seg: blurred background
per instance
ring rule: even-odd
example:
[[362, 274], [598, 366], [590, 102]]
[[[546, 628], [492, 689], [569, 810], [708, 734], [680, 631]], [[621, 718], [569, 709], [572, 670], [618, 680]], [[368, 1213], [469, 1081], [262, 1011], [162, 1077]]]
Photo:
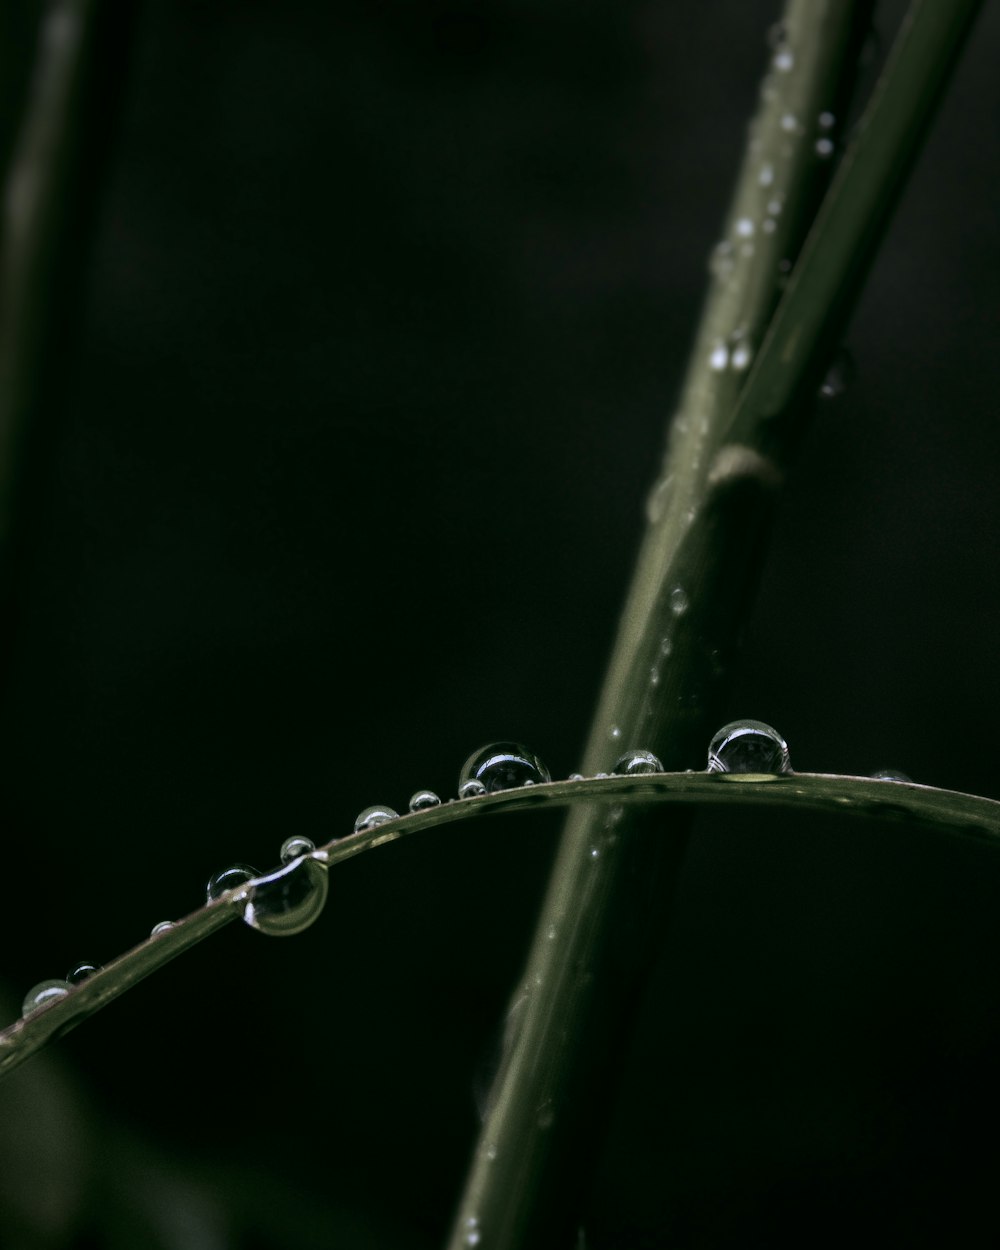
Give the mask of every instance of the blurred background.
[[[85, 958], [101, 964], [201, 901], [208, 874], [236, 859], [270, 868], [289, 834], [334, 837], [376, 800], [402, 809], [418, 787], [452, 796], [464, 756], [496, 737], [524, 740], [562, 777], [577, 767], [706, 279], [779, 4], [753, 0], [522, 5], [506, 0], [245, 3], [152, 0], [119, 10], [96, 87], [60, 323], [18, 505], [2, 673], [4, 901], [0, 941], [6, 1024], [29, 986]], [[474, 1098], [523, 959], [560, 825], [521, 815], [404, 841], [336, 869], [322, 920], [288, 943], [232, 926], [131, 993], [0, 1086], [0, 1244], [11, 1250], [434, 1248], [444, 1240], [477, 1128]], [[995, 1245], [1000, 1089], [1000, 856], [990, 848], [882, 827], [727, 812], [700, 821], [584, 1221], [586, 1250], [842, 1244], [862, 1231], [899, 1245]], [[784, 497], [730, 712], [775, 723], [800, 770], [861, 773], [892, 766], [928, 783], [997, 796], [998, 639], [1000, 155], [1000, 12], [987, 5], [849, 330], [854, 380], [818, 412]], [[37, 43], [38, 4], [8, 0], [2, 155], [9, 160]], [[873, 47], [885, 46], [903, 5], [877, 5]]]

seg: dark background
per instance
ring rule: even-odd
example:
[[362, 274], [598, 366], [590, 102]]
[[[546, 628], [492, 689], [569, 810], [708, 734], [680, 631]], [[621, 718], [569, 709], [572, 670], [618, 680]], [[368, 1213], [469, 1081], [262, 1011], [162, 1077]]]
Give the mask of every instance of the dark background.
[[[70, 341], [50, 368], [62, 387], [38, 448], [23, 523], [2, 713], [4, 890], [0, 958], [10, 1020], [26, 988], [84, 956], [102, 962], [199, 903], [208, 873], [236, 858], [269, 867], [289, 834], [334, 837], [374, 800], [402, 807], [419, 786], [449, 795], [469, 750], [498, 736], [524, 739], [563, 777], [577, 766], [716, 238], [779, 5], [759, 2], [257, 4], [150, 2], [141, 9]], [[128, 995], [9, 1082], [0, 1102], [0, 1243], [18, 1247], [436, 1247], [444, 1238], [477, 1128], [472, 1091], [520, 968], [559, 824], [521, 817], [417, 837], [336, 869], [324, 918], [287, 944], [232, 927]], [[1000, 859], [987, 847], [891, 829], [729, 813], [700, 823], [586, 1219], [586, 1249], [838, 1245], [867, 1234], [908, 1246], [996, 1244], [1000, 1033]], [[849, 330], [857, 377], [840, 400], [821, 405], [785, 494], [731, 709], [778, 725], [800, 770], [864, 772], [891, 765], [924, 782], [998, 796], [998, 423], [1000, 13], [987, 6]], [[901, 5], [876, 18], [884, 45]]]

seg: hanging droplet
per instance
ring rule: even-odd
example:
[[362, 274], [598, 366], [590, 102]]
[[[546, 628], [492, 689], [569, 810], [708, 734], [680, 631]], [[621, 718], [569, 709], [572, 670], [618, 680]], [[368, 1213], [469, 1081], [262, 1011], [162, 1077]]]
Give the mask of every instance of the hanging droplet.
[[892, 769], [882, 769], [871, 774], [872, 779], [895, 782], [912, 783], [912, 778], [903, 772]]
[[304, 855], [310, 854], [315, 851], [315, 843], [310, 839], [300, 835], [291, 835], [282, 845], [280, 849], [280, 859], [283, 864], [287, 864]]
[[395, 809], [383, 804], [376, 804], [368, 807], [359, 813], [354, 823], [354, 831], [359, 832], [373, 828], [387, 823], [398, 818], [399, 814]]
[[258, 875], [257, 870], [245, 863], [237, 863], [219, 871], [209, 879], [206, 889], [208, 902], [215, 900], [228, 891], [236, 888]]
[[748, 719], [731, 722], [715, 733], [709, 746], [707, 770], [711, 772], [742, 774], [777, 774], [791, 772], [788, 748], [784, 740], [776, 730], [762, 722]]
[[409, 801], [409, 811], [414, 812], [426, 810], [440, 805], [441, 801], [440, 797], [434, 792], [429, 790], [419, 790], [413, 794]]
[[151, 929], [150, 937], [154, 938], [175, 928], [175, 922], [169, 921], [165, 921], [157, 924]]
[[612, 770], [615, 775], [626, 776], [634, 776], [659, 772], [663, 772], [663, 766], [657, 755], [641, 748], [629, 751], [622, 755]]
[[470, 755], [461, 769], [459, 794], [463, 783], [472, 780], [480, 782], [488, 793], [517, 788], [528, 782], [549, 782], [551, 778], [548, 770], [540, 758], [522, 745], [512, 742], [498, 742], [484, 747]]
[[467, 799], [479, 797], [487, 793], [486, 787], [482, 782], [477, 779], [470, 779], [459, 784], [458, 789], [458, 795], [460, 799]]
[[243, 919], [252, 927], [270, 936], [291, 936], [308, 928], [321, 914], [328, 895], [328, 870], [317, 859], [301, 858], [258, 880], [253, 887], [250, 899], [244, 910]]
[[845, 347], [841, 347], [836, 353], [819, 388], [819, 395], [822, 399], [829, 400], [836, 399], [845, 392], [854, 380], [856, 373], [856, 368], [853, 358], [850, 353]]
[[85, 962], [81, 962], [74, 965], [66, 974], [66, 981], [73, 985], [79, 984], [91, 976], [99, 970], [95, 965]]
[[66, 980], [48, 979], [37, 984], [26, 994], [22, 1007], [22, 1015], [26, 1017], [64, 998], [72, 988]]

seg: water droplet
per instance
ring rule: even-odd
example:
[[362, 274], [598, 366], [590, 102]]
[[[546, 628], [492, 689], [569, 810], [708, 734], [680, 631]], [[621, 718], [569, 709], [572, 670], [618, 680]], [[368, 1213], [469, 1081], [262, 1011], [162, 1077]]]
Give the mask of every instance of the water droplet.
[[738, 236], [744, 238], [750, 238], [754, 233], [754, 223], [752, 219], [744, 217], [737, 220], [735, 224], [735, 231]]
[[816, 154], [822, 159], [829, 159], [834, 153], [834, 142], [825, 136], [816, 141], [815, 146]]
[[896, 782], [912, 783], [912, 778], [906, 774], [900, 771], [892, 769], [882, 769], [871, 774], [872, 779]]
[[549, 1129], [553, 1125], [555, 1117], [553, 1101], [551, 1099], [547, 1099], [540, 1104], [537, 1113], [537, 1125], [540, 1130], [545, 1131]]
[[673, 476], [669, 475], [657, 482], [647, 497], [646, 508], [647, 521], [651, 524], [656, 524], [664, 513], [673, 489]]
[[732, 722], [724, 726], [714, 735], [709, 746], [707, 770], [711, 772], [742, 774], [777, 774], [791, 771], [787, 745], [779, 733], [769, 725], [759, 721], [746, 719]]
[[154, 938], [175, 928], [175, 922], [169, 921], [164, 921], [154, 925], [149, 936]]
[[836, 399], [845, 392], [854, 380], [856, 373], [856, 367], [852, 356], [846, 348], [841, 347], [835, 355], [819, 388], [819, 396], [827, 400]]
[[767, 207], [767, 212], [773, 216], [777, 216], [781, 213], [783, 205], [783, 198], [777, 197], [768, 202]]
[[481, 1232], [478, 1218], [474, 1217], [468, 1217], [464, 1222], [464, 1244], [471, 1247], [479, 1244], [481, 1237]]
[[750, 364], [752, 357], [752, 352], [748, 344], [742, 342], [732, 350], [731, 363], [734, 370], [741, 371], [745, 370]]
[[552, 941], [556, 939], [557, 934], [557, 930], [555, 926], [550, 926], [547, 932], [547, 940]]
[[773, 59], [773, 67], [780, 72], [788, 72], [794, 67], [794, 56], [789, 49], [783, 48], [777, 52]]
[[282, 864], [287, 864], [304, 855], [310, 854], [315, 851], [315, 844], [311, 839], [298, 835], [294, 835], [285, 840], [280, 849], [280, 859]]
[[709, 357], [709, 366], [712, 370], [717, 372], [725, 370], [728, 364], [728, 347], [723, 343], [718, 343], [713, 349]]
[[328, 872], [324, 865], [313, 859], [299, 857], [278, 870], [259, 879], [254, 885], [250, 899], [244, 910], [243, 919], [253, 928], [270, 936], [291, 936], [308, 928], [320, 915], [326, 902], [328, 891]]
[[495, 1161], [498, 1155], [498, 1149], [495, 1143], [490, 1142], [486, 1149], [486, 1159], [491, 1162]]
[[798, 128], [798, 122], [796, 117], [791, 114], [786, 114], [782, 116], [780, 123], [782, 130], [791, 133], [795, 132]]
[[768, 187], [772, 185], [774, 180], [774, 166], [768, 163], [761, 166], [758, 176], [758, 182], [761, 187]]
[[426, 810], [440, 805], [441, 801], [440, 797], [434, 792], [429, 790], [419, 790], [412, 795], [409, 801], [408, 807], [410, 812], [414, 812]]
[[779, 49], [787, 39], [787, 29], [784, 22], [778, 21], [771, 25], [768, 30], [766, 35], [766, 39], [768, 46], [775, 50]]
[[573, 781], [584, 781], [584, 775], [580, 773], [574, 773], [569, 776], [568, 780]]
[[71, 990], [69, 983], [63, 980], [55, 979], [48, 979], [37, 984], [26, 994], [22, 1007], [22, 1015], [26, 1017], [64, 998]]
[[662, 639], [660, 645], [660, 652], [664, 657], [668, 657], [672, 653], [673, 647], [673, 643], [671, 638], [668, 636]]
[[458, 787], [458, 795], [460, 799], [467, 799], [479, 797], [487, 793], [485, 785], [480, 781], [476, 779], [472, 779], [460, 783]]
[[599, 858], [600, 854], [600, 849], [595, 846], [590, 848], [590, 857], [595, 860]]
[[613, 768], [613, 774], [623, 776], [633, 776], [659, 772], [663, 771], [662, 763], [654, 753], [643, 749], [636, 749], [629, 751], [622, 755]]
[[731, 242], [725, 239], [718, 242], [710, 253], [708, 265], [710, 273], [719, 279], [726, 279], [730, 274], [734, 266], [733, 251], [733, 246]]
[[256, 869], [244, 863], [237, 863], [221, 870], [213, 875], [209, 880], [206, 887], [207, 901], [211, 902], [226, 892], [236, 888], [258, 875]]
[[661, 679], [658, 667], [654, 666], [650, 670], [649, 682], [652, 687], [655, 687], [659, 685]]
[[675, 616], [681, 616], [687, 611], [689, 604], [688, 596], [685, 590], [680, 586], [676, 586], [671, 591], [669, 597], [670, 609]]
[[81, 962], [74, 965], [66, 974], [66, 981], [72, 985], [76, 985], [82, 982], [99, 970], [97, 966], [86, 962]]
[[613, 725], [610, 727], [609, 734], [610, 738], [615, 741], [620, 740], [622, 733], [621, 727], [617, 725]]
[[358, 815], [354, 823], [354, 831], [359, 832], [383, 825], [398, 818], [399, 813], [394, 809], [384, 804], [374, 804], [362, 810]]
[[773, 233], [776, 228], [776, 223], [774, 219], [770, 217], [766, 217], [762, 223], [762, 229], [764, 233]]
[[835, 118], [834, 114], [828, 111], [824, 111], [819, 114], [818, 119], [818, 124], [821, 129], [831, 129], [835, 124]]
[[549, 771], [539, 757], [522, 745], [514, 742], [502, 741], [483, 747], [475, 752], [467, 759], [460, 772], [460, 794], [462, 783], [472, 780], [479, 781], [489, 793], [521, 787], [526, 781], [547, 782], [551, 780]]

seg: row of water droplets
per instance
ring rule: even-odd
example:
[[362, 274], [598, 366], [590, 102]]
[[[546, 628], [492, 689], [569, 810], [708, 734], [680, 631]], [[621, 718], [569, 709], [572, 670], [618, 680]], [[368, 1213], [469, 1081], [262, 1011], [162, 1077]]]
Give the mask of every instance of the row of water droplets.
[[[311, 839], [296, 834], [285, 840], [280, 849], [281, 866], [265, 876], [248, 864], [235, 863], [214, 874], [206, 885], [206, 902], [213, 902], [228, 892], [246, 887], [242, 918], [255, 929], [270, 936], [289, 936], [307, 929], [321, 914], [328, 895], [328, 872]], [[763, 722], [745, 719], [725, 724], [712, 738], [708, 748], [707, 771], [711, 773], [771, 775], [791, 772], [788, 746], [778, 731]], [[459, 773], [458, 801], [551, 781], [549, 770], [536, 754], [516, 742], [497, 742], [472, 753]], [[34, 986], [25, 997], [21, 1014], [28, 1016], [60, 1000], [101, 969], [90, 962], [77, 962], [62, 979], [49, 979]], [[647, 749], [630, 749], [620, 756], [610, 773], [596, 773], [596, 777], [649, 775], [665, 771], [659, 758]], [[354, 824], [355, 833], [367, 831], [399, 819], [400, 813], [385, 804], [374, 804], [361, 811]], [[431, 790], [415, 791], [409, 802], [410, 813], [438, 807], [443, 800]], [[910, 781], [906, 775], [893, 770], [882, 770], [872, 776], [886, 781]], [[152, 940], [175, 928], [175, 922], [165, 921], [152, 928]], [[585, 781], [583, 774], [574, 773], [570, 781]]]

